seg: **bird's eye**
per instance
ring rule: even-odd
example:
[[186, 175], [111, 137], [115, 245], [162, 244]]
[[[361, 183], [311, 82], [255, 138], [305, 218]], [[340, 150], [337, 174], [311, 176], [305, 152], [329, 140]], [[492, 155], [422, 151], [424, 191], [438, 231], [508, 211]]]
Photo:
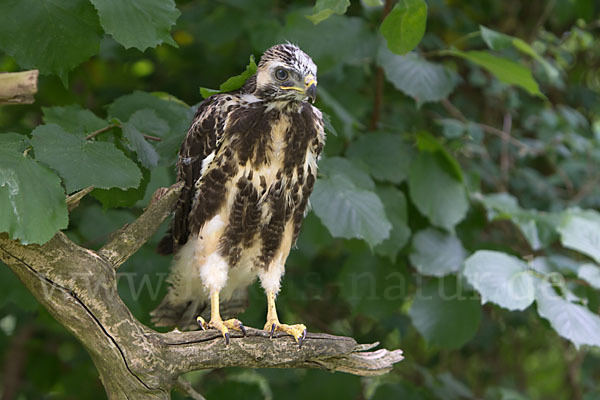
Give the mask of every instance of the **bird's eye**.
[[275, 70], [275, 76], [278, 80], [283, 81], [287, 79], [288, 77], [288, 72], [284, 69], [280, 69], [282, 68]]

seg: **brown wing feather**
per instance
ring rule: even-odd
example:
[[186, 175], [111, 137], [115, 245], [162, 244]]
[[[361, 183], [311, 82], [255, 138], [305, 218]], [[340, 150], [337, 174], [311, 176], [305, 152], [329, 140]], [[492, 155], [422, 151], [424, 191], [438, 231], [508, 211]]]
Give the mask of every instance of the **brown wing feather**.
[[195, 183], [201, 176], [203, 161], [218, 150], [223, 132], [224, 117], [220, 106], [223, 95], [215, 95], [208, 98], [200, 104], [184, 141], [180, 149], [177, 164], [177, 182], [184, 181], [184, 186], [176, 207], [170, 230], [158, 245], [157, 251], [161, 254], [167, 255], [175, 252], [186, 243], [190, 232], [188, 218], [192, 209], [195, 192]]

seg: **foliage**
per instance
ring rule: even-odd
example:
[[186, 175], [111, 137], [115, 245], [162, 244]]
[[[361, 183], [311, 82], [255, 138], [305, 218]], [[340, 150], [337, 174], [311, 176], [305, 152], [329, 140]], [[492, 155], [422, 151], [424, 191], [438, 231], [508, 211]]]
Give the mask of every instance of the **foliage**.
[[[361, 381], [351, 376], [314, 371], [205, 371], [187, 376], [209, 398], [229, 398], [241, 393], [252, 398], [382, 398], [455, 399], [474, 398], [591, 399], [600, 396], [598, 352], [600, 345], [600, 84], [596, 67], [600, 62], [598, 4], [590, 0], [531, 1], [524, 8], [518, 0], [464, 1], [417, 0], [381, 1], [318, 0], [314, 2], [259, 0], [224, 0], [219, 2], [139, 0], [127, 2], [108, 0], [45, 1], [11, 0], [0, 3], [0, 70], [12, 71], [36, 67], [42, 74], [35, 105], [0, 107], [0, 230], [25, 243], [45, 243], [60, 229], [85, 247], [98, 248], [111, 232], [138, 216], [156, 188], [173, 183], [176, 153], [200, 99], [198, 88], [210, 87], [229, 92], [241, 86], [257, 67], [254, 61], [268, 46], [288, 40], [301, 46], [319, 66], [319, 96], [316, 105], [327, 114], [328, 141], [307, 217], [296, 249], [291, 255], [278, 304], [283, 322], [305, 322], [310, 330], [355, 336], [360, 342], [381, 341], [389, 348], [402, 347], [408, 358], [386, 377]], [[47, 393], [57, 398], [103, 398], [101, 386], [87, 353], [35, 301], [6, 268], [0, 268], [0, 355], [19, 354], [23, 363], [4, 362], [1, 377], [25, 375], [18, 387], [23, 398], [37, 398]], [[166, 290], [165, 275], [171, 258], [155, 255], [154, 249], [165, 227], [119, 271], [119, 293], [143, 323]], [[260, 286], [250, 288], [250, 308], [239, 318], [252, 327], [264, 325], [265, 300]], [[65, 196], [90, 185], [97, 188], [68, 216]], [[35, 336], [24, 346], [18, 338], [33, 330]], [[94, 381], [95, 390], [82, 390]], [[203, 88], [204, 98], [214, 92]]]

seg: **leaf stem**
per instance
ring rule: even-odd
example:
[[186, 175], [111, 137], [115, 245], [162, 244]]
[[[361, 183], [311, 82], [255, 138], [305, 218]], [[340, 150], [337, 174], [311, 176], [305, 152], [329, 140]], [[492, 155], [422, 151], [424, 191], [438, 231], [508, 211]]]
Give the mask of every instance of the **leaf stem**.
[[84, 138], [87, 140], [91, 139], [98, 135], [111, 129], [117, 127], [122, 127], [118, 124], [111, 124], [107, 126], [97, 130], [91, 133]]

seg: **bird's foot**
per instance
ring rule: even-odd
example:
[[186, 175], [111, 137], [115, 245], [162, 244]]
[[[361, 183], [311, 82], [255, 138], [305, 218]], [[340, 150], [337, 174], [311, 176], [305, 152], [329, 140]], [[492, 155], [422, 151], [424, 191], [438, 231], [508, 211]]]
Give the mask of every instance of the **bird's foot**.
[[221, 319], [211, 319], [211, 321], [207, 323], [201, 316], [197, 316], [197, 322], [202, 330], [214, 329], [218, 330], [222, 334], [225, 339], [226, 345], [229, 345], [229, 330], [234, 330], [242, 332], [243, 336], [246, 336], [246, 330], [242, 322], [237, 319], [229, 319], [224, 321]]
[[307, 329], [304, 324], [296, 324], [292, 325], [282, 324], [279, 321], [275, 320], [273, 321], [268, 321], [265, 325], [264, 330], [270, 333], [271, 337], [273, 336], [274, 332], [284, 332], [292, 336], [298, 344], [300, 349], [306, 337]]

